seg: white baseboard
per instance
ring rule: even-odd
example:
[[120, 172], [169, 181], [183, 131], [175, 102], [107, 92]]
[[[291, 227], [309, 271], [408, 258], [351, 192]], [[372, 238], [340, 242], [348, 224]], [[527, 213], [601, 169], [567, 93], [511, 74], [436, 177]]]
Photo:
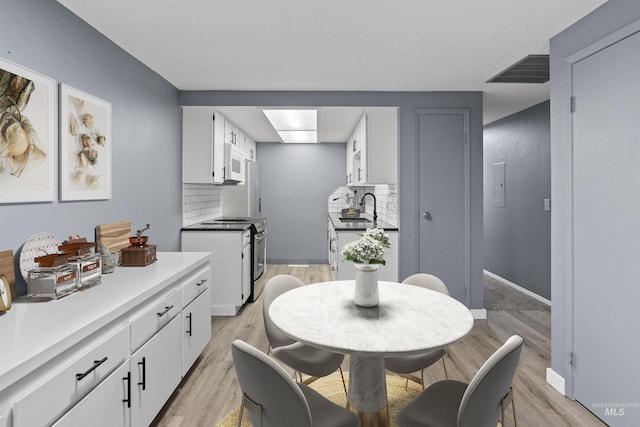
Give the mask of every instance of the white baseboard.
[[565, 379], [557, 373], [550, 368], [546, 368], [546, 382], [559, 392], [565, 397]]
[[514, 283], [493, 273], [483, 269], [483, 273], [494, 279], [521, 292], [537, 300], [550, 306], [552, 305], [551, 301], [537, 294]]
[[485, 309], [472, 309], [470, 310], [474, 319], [487, 319], [487, 310]]

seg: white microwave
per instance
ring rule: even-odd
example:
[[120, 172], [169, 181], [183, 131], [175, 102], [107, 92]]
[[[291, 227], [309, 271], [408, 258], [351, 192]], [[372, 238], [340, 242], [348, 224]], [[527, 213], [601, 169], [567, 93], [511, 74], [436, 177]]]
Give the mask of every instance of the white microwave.
[[230, 143], [225, 143], [224, 174], [224, 184], [231, 184], [244, 183], [245, 179], [245, 161], [243, 153], [234, 145]]

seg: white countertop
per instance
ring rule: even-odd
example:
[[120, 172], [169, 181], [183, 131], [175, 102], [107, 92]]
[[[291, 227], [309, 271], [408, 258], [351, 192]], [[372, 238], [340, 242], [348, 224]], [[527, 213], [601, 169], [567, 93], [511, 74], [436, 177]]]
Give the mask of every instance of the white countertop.
[[347, 280], [312, 284], [291, 290], [276, 298], [270, 307], [269, 313], [274, 323], [287, 334], [304, 343], [336, 352], [372, 356], [387, 356], [412, 354], [444, 347], [464, 337], [472, 328], [474, 321], [470, 310], [455, 299], [443, 294], [416, 286], [379, 281], [379, 307], [365, 308], [356, 306], [353, 301], [354, 280]]
[[178, 279], [206, 263], [211, 253], [189, 252], [159, 252], [155, 263], [144, 267], [117, 267], [114, 273], [102, 275], [102, 283], [86, 290], [76, 292], [59, 300], [51, 300], [44, 302], [34, 302], [24, 298], [18, 298], [14, 301], [11, 309], [0, 317], [0, 391], [17, 380], [81, 341], [100, 329], [117, 320], [139, 304], [159, 293]]

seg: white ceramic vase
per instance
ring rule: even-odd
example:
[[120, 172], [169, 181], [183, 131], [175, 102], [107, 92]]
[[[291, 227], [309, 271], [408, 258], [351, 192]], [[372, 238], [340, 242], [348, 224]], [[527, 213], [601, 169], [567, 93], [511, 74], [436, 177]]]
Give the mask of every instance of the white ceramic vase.
[[355, 283], [354, 300], [356, 305], [364, 307], [373, 307], [378, 306], [379, 302], [378, 281], [378, 268], [379, 264], [359, 264], [355, 263], [356, 275]]

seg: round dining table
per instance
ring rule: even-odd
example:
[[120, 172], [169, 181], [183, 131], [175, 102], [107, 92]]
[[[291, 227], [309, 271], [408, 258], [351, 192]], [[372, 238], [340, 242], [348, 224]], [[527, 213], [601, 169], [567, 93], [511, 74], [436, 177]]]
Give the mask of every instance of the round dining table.
[[442, 348], [461, 339], [470, 332], [474, 322], [471, 312], [466, 306], [449, 296], [417, 286], [383, 281], [379, 281], [379, 305], [375, 307], [360, 307], [353, 302], [354, 290], [354, 280], [317, 283], [296, 288], [276, 297], [269, 309], [269, 314], [274, 324], [292, 338], [303, 343], [335, 352], [349, 355], [349, 375], [348, 408], [358, 415], [363, 427], [389, 425], [384, 357], [410, 355]]

